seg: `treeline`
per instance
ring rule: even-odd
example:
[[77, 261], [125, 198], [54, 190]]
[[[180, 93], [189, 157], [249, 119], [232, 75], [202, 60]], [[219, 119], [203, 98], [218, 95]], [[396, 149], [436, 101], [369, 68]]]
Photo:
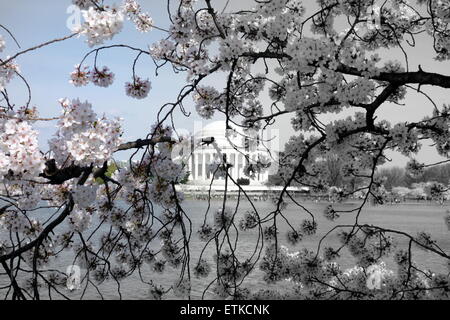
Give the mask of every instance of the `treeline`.
[[394, 187], [406, 187], [410, 188], [413, 184], [430, 182], [432, 181], [448, 185], [450, 181], [450, 163], [441, 165], [425, 168], [424, 172], [421, 176], [417, 177], [413, 177], [407, 174], [405, 169], [400, 167], [380, 168], [377, 173], [377, 176], [384, 177], [385, 181], [384, 185], [386, 190], [390, 191]]
[[[384, 177], [384, 186], [387, 191], [391, 191], [393, 187], [401, 187], [414, 188], [414, 184], [433, 182], [441, 183], [446, 186], [450, 183], [450, 163], [425, 168], [424, 173], [418, 177], [414, 177], [406, 173], [405, 168], [397, 167], [379, 168], [376, 173], [376, 177]], [[329, 186], [335, 186], [341, 188], [345, 187], [350, 190], [353, 190], [361, 184], [362, 179], [351, 176], [346, 176], [342, 174], [343, 161], [336, 155], [329, 155], [320, 160], [324, 165], [324, 178]], [[269, 175], [268, 185], [284, 185], [284, 181], [279, 174]], [[279, 155], [282, 156], [283, 152]]]
[[[318, 161], [321, 165], [322, 171], [321, 173], [324, 180], [329, 187], [333, 186], [339, 188], [345, 188], [348, 190], [355, 190], [362, 183], [363, 179], [359, 177], [355, 176], [351, 176], [343, 174], [343, 167], [344, 163], [341, 158], [337, 155], [333, 154], [327, 154], [326, 156], [319, 159]], [[279, 173], [274, 175], [270, 175], [268, 180], [267, 185], [284, 186], [285, 182], [282, 178]], [[282, 151], [279, 156], [281, 160], [285, 156]], [[281, 167], [287, 165], [281, 161], [279, 165]], [[294, 181], [291, 185], [297, 185]]]

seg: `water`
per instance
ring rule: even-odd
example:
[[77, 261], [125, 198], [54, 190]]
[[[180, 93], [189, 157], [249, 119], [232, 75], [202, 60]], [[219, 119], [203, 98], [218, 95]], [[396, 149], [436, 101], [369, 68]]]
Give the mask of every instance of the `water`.
[[[402, 204], [373, 207], [366, 207], [361, 214], [360, 222], [397, 230], [414, 235], [419, 231], [429, 231], [440, 247], [446, 252], [450, 252], [450, 243], [449, 232], [444, 222], [445, 208], [440, 206], [421, 204]], [[157, 274], [152, 271], [149, 266], [144, 264], [141, 270], [141, 274], [136, 273], [120, 282], [120, 288], [115, 281], [107, 281], [98, 287], [105, 299], [119, 299], [118, 289], [124, 299], [148, 299], [148, 285], [140, 281], [140, 275], [146, 281], [152, 280], [156, 284], [169, 288], [177, 279], [178, 271], [167, 266], [164, 274]], [[289, 230], [286, 223], [279, 218], [280, 242], [295, 251], [304, 247], [315, 251], [322, 236], [338, 224], [346, 225], [354, 223], [355, 213], [345, 213], [335, 222], [330, 222], [323, 217], [322, 213], [328, 203], [316, 203], [308, 201], [301, 203], [314, 214], [318, 225], [318, 231], [316, 235], [305, 237], [297, 246], [293, 247], [287, 244], [285, 234]], [[190, 245], [191, 267], [195, 266], [201, 251], [205, 245], [197, 236], [196, 231], [203, 221], [207, 205], [207, 201], [187, 200], [182, 205], [192, 222], [193, 234]], [[431, 269], [436, 272], [446, 272], [447, 268], [445, 260], [433, 254], [417, 249], [413, 249], [413, 258], [419, 267]], [[256, 229], [244, 232], [239, 232], [239, 242], [236, 253], [241, 258], [249, 257], [253, 252], [255, 248], [257, 234]], [[291, 203], [283, 213], [294, 227], [298, 227], [303, 220], [310, 217], [306, 211]], [[201, 298], [205, 288], [214, 278], [214, 271], [207, 279], [192, 278], [192, 298], [196, 299]], [[246, 279], [246, 284], [250, 285], [252, 289], [261, 288], [268, 288], [267, 284], [261, 280], [263, 274], [257, 269]], [[67, 266], [73, 263], [73, 252], [67, 252], [51, 265], [52, 268], [65, 272]], [[274, 205], [269, 202], [258, 201], [254, 203], [262, 217], [274, 209]], [[350, 267], [354, 266], [354, 260], [348, 252], [343, 251], [339, 261], [343, 267]], [[241, 200], [236, 217], [237, 221], [251, 207], [249, 203]], [[215, 246], [213, 242], [205, 249], [203, 257], [212, 262], [215, 252]], [[338, 239], [336, 233], [331, 233], [323, 243], [322, 247], [330, 245], [336, 248]], [[102, 298], [92, 286], [85, 291], [84, 299], [98, 299]], [[212, 200], [208, 221], [211, 221], [213, 212], [222, 207], [222, 200]], [[398, 248], [407, 248], [409, 239], [399, 236], [394, 236]], [[62, 287], [62, 292], [70, 298], [80, 298], [82, 290], [71, 292]], [[340, 204], [338, 208], [348, 210], [355, 207], [354, 204]], [[396, 269], [392, 259], [386, 259], [389, 268]], [[236, 201], [226, 201], [231, 209], [235, 207]], [[213, 298], [212, 293], [207, 293], [204, 298]], [[174, 298], [170, 294], [167, 298]]]

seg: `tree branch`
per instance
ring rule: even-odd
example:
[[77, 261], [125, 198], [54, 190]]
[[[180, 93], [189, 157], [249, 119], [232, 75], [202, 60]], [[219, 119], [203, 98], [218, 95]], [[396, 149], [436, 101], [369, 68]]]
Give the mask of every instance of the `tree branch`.
[[151, 145], [155, 145], [159, 143], [175, 143], [175, 141], [170, 137], [160, 137], [162, 138], [154, 139], [137, 139], [137, 140], [121, 144], [117, 149], [117, 151], [122, 151], [130, 149], [141, 148], [145, 146]]
[[[421, 70], [414, 72], [382, 72], [378, 75], [368, 77], [373, 80], [384, 81], [397, 84], [399, 86], [409, 83], [410, 84], [431, 85], [446, 88], [450, 88], [450, 76], [436, 73], [425, 72]], [[278, 52], [265, 51], [263, 52], [250, 52], [244, 53], [240, 56], [249, 57], [256, 59], [264, 58], [273, 59], [285, 59], [292, 60], [291, 56], [282, 52], [278, 53]], [[361, 77], [363, 72], [353, 67], [340, 64], [336, 70], [338, 72], [349, 75], [357, 76]]]
[[31, 249], [42, 242], [54, 228], [64, 221], [64, 220], [71, 212], [74, 206], [73, 198], [69, 195], [69, 201], [64, 210], [57, 218], [47, 225], [47, 226], [36, 239], [21, 247], [16, 250], [4, 255], [0, 256], [0, 264], [10, 259], [12, 259]]
[[33, 51], [35, 50], [54, 43], [63, 41], [71, 38], [79, 34], [78, 32], [67, 36], [49, 41], [41, 44], [19, 52], [5, 60], [0, 62], [0, 66], [6, 65], [9, 62], [13, 60], [19, 56], [31, 51]]

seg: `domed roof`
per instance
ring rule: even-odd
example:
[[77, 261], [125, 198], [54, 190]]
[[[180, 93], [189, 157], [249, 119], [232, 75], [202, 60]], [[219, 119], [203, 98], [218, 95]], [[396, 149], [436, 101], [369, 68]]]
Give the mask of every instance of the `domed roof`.
[[[203, 138], [213, 137], [217, 143], [219, 147], [231, 148], [230, 141], [236, 146], [241, 147], [244, 145], [244, 135], [242, 129], [232, 126], [230, 132], [229, 136], [230, 142], [226, 136], [226, 121], [215, 121], [206, 125], [199, 131], [195, 132], [194, 137], [197, 142]], [[235, 132], [233, 135], [233, 130]]]
[[226, 130], [226, 122], [224, 121], [215, 121], [205, 125], [199, 132], [195, 132], [198, 133], [202, 135], [203, 136], [217, 136], [224, 135]]

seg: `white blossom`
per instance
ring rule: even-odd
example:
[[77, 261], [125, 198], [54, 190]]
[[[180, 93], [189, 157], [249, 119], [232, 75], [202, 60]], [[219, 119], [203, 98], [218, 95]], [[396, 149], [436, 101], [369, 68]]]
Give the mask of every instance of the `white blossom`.
[[149, 80], [142, 80], [138, 77], [135, 77], [132, 83], [128, 82], [125, 84], [126, 92], [127, 95], [133, 98], [139, 99], [143, 99], [147, 97], [149, 92], [151, 88], [151, 84]]
[[97, 68], [90, 72], [90, 79], [94, 85], [101, 87], [107, 87], [111, 85], [113, 83], [115, 75], [111, 72], [110, 71], [108, 67], [105, 66], [99, 69]]
[[0, 162], [5, 166], [0, 169], [0, 173], [5, 174], [10, 170], [15, 174], [19, 175], [23, 178], [27, 177], [31, 178], [39, 175], [42, 171], [44, 167], [44, 159], [39, 149], [38, 140], [38, 132], [31, 127], [27, 121], [19, 121], [14, 119], [6, 120], [2, 126], [0, 123], [0, 127], [4, 133], [0, 133]]
[[92, 164], [100, 166], [111, 157], [113, 153], [121, 142], [121, 128], [120, 119], [114, 120], [109, 120], [104, 117], [98, 118], [92, 109], [92, 105], [87, 102], [83, 103], [77, 99], [70, 101], [64, 98], [61, 102], [63, 109], [63, 114], [60, 118], [58, 125], [59, 129], [54, 139], [50, 140], [50, 147], [54, 154], [56, 161], [61, 164], [65, 162], [68, 157], [71, 157], [76, 163], [88, 165]]
[[85, 21], [80, 28], [80, 33], [86, 35], [88, 45], [91, 47], [103, 44], [105, 41], [110, 40], [118, 33], [122, 30], [124, 19], [123, 13], [119, 10], [115, 8], [106, 8], [101, 11], [92, 6], [86, 10], [82, 10], [82, 14]]
[[[13, 78], [18, 71], [19, 73], [19, 68], [17, 64], [16, 64], [12, 61], [10, 61], [5, 64], [1, 64], [0, 67], [0, 91], [3, 91], [6, 86]], [[6, 57], [7, 60], [10, 57]]]
[[71, 74], [71, 78], [70, 83], [77, 87], [84, 86], [88, 84], [90, 79], [90, 72], [87, 66], [83, 67], [82, 69], [80, 65], [75, 65], [75, 69]]
[[6, 43], [3, 37], [2, 36], [1, 34], [0, 36], [0, 52], [1, 52], [5, 49]]

